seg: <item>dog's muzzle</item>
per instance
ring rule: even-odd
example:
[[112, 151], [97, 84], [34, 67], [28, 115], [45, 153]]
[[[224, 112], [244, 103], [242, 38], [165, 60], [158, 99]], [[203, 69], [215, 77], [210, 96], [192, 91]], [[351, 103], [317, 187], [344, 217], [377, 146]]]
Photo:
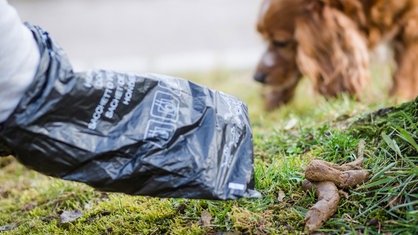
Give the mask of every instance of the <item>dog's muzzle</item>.
[[254, 80], [256, 80], [258, 82], [265, 84], [266, 82], [266, 77], [267, 77], [265, 73], [261, 72], [255, 72], [253, 76]]

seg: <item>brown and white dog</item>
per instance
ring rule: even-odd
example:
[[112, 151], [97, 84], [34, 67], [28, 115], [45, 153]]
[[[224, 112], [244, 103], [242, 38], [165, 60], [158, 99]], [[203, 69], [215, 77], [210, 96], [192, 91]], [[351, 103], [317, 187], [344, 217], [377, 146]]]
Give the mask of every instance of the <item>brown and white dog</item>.
[[414, 99], [418, 94], [418, 0], [263, 0], [260, 11], [257, 24], [257, 30], [269, 44], [261, 59], [254, 75], [254, 79], [269, 86], [271, 91], [265, 96], [266, 108], [270, 110], [290, 101], [294, 95], [296, 86], [303, 75], [312, 80], [315, 91], [326, 97], [333, 97], [346, 93], [358, 99], [362, 98], [363, 91], [369, 79], [369, 51], [382, 41], [389, 41], [394, 53], [394, 60], [397, 69], [393, 75], [393, 85], [389, 94], [405, 99]]

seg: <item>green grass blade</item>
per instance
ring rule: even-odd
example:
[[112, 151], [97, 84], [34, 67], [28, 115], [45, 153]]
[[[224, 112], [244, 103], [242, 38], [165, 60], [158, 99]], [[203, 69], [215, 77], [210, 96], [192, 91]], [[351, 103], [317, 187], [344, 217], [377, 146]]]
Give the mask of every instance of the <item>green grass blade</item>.
[[398, 127], [395, 128], [400, 132], [399, 136], [406, 141], [412, 145], [415, 149], [416, 150], [418, 151], [418, 145], [415, 140], [410, 133], [405, 130], [405, 129]]
[[395, 140], [392, 139], [385, 133], [383, 131], [381, 135], [383, 139], [386, 143], [398, 156], [402, 156], [401, 150], [400, 149], [398, 145]]

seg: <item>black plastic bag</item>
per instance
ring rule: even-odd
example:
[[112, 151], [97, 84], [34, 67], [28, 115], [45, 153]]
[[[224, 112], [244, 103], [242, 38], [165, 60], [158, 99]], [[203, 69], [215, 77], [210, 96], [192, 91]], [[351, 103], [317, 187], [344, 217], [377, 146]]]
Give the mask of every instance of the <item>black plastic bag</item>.
[[223, 93], [206, 88], [182, 79], [153, 74], [125, 74], [101, 70], [95, 70], [83, 73], [75, 73], [63, 52], [51, 39], [48, 34], [36, 26], [27, 25], [32, 31], [38, 43], [41, 54], [41, 61], [35, 80], [14, 112], [0, 127], [0, 142], [11, 150], [19, 161], [30, 168], [48, 175], [68, 180], [83, 182], [100, 190], [161, 197], [216, 199], [236, 199], [242, 197], [260, 197], [259, 193], [254, 190], [252, 134], [245, 104], [235, 98]]

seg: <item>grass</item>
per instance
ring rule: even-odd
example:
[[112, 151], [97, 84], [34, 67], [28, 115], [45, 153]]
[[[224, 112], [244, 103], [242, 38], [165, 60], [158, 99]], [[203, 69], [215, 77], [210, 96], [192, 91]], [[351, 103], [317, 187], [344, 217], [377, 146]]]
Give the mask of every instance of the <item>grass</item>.
[[[322, 228], [322, 232], [333, 234], [418, 234], [418, 101], [377, 113], [373, 111], [393, 105], [381, 91], [387, 89], [388, 83], [383, 83], [370, 92], [371, 100], [361, 103], [355, 102], [344, 96], [327, 101], [312, 94], [309, 82], [303, 81], [293, 102], [279, 110], [269, 113], [264, 112], [259, 92], [261, 88], [249, 79], [250, 71], [215, 71], [207, 74], [187, 74], [179, 75], [210, 87], [235, 95], [248, 103], [253, 129], [255, 152], [255, 171], [256, 187], [264, 197], [260, 199], [242, 199], [235, 201], [223, 201], [172, 199], [164, 199], [99, 192], [85, 185], [47, 177], [27, 169], [10, 157], [0, 159], [0, 233], [9, 234], [220, 234], [228, 232], [232, 234], [303, 234], [303, 218], [309, 207], [315, 203], [315, 195], [301, 191], [300, 184], [304, 177], [303, 170], [310, 160], [319, 158], [338, 163], [351, 161], [356, 157], [359, 140], [365, 140], [365, 167], [371, 171], [371, 177], [365, 184], [347, 191], [348, 196], [342, 199], [337, 212]], [[78, 213], [80, 217], [73, 222], [60, 223], [60, 215], [68, 212]], [[376, 68], [374, 75], [379, 80], [381, 69]]]

